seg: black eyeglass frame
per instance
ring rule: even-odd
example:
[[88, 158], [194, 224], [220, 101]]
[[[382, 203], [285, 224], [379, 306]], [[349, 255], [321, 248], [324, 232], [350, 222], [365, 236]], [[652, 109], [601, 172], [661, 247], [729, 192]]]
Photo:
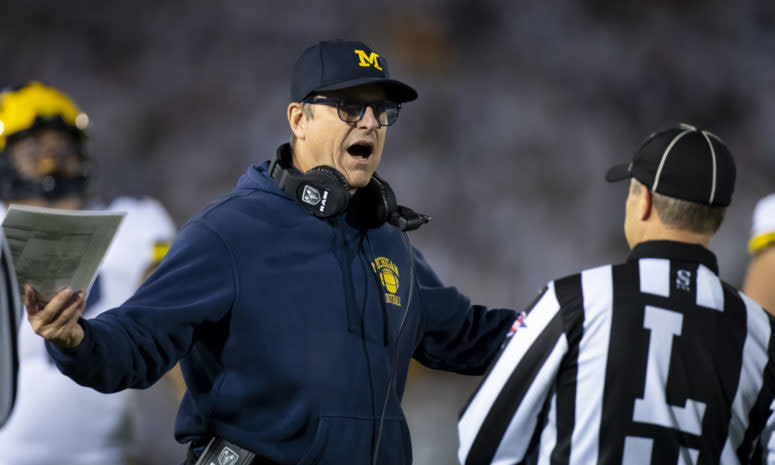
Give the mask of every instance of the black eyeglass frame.
[[[356, 123], [363, 119], [367, 107], [371, 107], [378, 125], [378, 127], [383, 127], [390, 126], [397, 121], [401, 107], [400, 103], [385, 100], [374, 102], [361, 102], [335, 97], [327, 97], [311, 96], [302, 100], [302, 102], [312, 104], [321, 104], [337, 108], [337, 112], [341, 121], [348, 123]], [[357, 112], [358, 118], [353, 120], [346, 119], [342, 114], [357, 114], [342, 109], [344, 105], [360, 105], [359, 111]], [[379, 121], [379, 113], [385, 113], [386, 123], [384, 124]], [[395, 115], [391, 122], [388, 111], [391, 108], [395, 110]], [[382, 111], [377, 111], [380, 106]]]

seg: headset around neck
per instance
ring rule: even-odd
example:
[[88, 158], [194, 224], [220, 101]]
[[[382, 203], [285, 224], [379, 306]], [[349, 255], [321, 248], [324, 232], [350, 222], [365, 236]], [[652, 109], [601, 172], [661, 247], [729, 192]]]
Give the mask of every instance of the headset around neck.
[[279, 147], [269, 166], [269, 174], [283, 191], [294, 199], [309, 213], [320, 218], [328, 218], [347, 211], [358, 224], [366, 228], [377, 228], [386, 223], [392, 224], [402, 231], [409, 231], [417, 229], [430, 220], [429, 216], [417, 213], [406, 207], [398, 205], [393, 191], [389, 184], [375, 173], [367, 186], [358, 189], [354, 195], [350, 194], [351, 187], [343, 174], [331, 166], [319, 165], [304, 173], [299, 172], [292, 164], [291, 145], [286, 143]]

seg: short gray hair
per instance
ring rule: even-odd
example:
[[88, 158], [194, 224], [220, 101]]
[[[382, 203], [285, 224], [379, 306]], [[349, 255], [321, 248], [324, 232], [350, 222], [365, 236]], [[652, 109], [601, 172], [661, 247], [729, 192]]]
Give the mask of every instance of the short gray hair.
[[[714, 234], [720, 227], [725, 217], [726, 207], [705, 205], [700, 203], [679, 199], [650, 191], [652, 195], [654, 208], [662, 222], [670, 228], [687, 230], [698, 234]], [[638, 195], [639, 187], [644, 184], [632, 177], [630, 188], [631, 194]]]

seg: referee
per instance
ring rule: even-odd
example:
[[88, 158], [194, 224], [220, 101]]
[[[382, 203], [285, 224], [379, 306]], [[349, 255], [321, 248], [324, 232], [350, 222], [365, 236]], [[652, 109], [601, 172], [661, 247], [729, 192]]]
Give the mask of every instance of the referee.
[[629, 164], [613, 167], [606, 176], [608, 182], [631, 179], [624, 224], [625, 236], [632, 250], [625, 264], [602, 266], [550, 282], [532, 308], [518, 319], [501, 354], [460, 418], [458, 429], [460, 438], [459, 459], [463, 464], [613, 464], [640, 465], [773, 463], [775, 456], [773, 401], [775, 394], [775, 321], [759, 305], [719, 278], [716, 257], [707, 247], [731, 201], [735, 177], [734, 160], [722, 141], [711, 133], [683, 125], [649, 136]]

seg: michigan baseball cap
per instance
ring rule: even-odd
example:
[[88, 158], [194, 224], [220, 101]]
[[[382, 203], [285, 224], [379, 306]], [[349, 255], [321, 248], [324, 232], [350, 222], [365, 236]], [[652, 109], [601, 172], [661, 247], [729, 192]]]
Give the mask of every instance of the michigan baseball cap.
[[609, 183], [634, 178], [653, 191], [671, 197], [712, 206], [728, 206], [731, 202], [735, 181], [736, 171], [734, 159], [723, 141], [713, 133], [682, 123], [680, 126], [655, 133], [648, 137], [636, 152], [630, 163], [617, 165], [609, 169], [605, 177]]
[[384, 86], [387, 99], [399, 103], [415, 100], [418, 95], [414, 89], [405, 83], [390, 78], [387, 62], [384, 57], [363, 43], [356, 41], [332, 40], [334, 41], [323, 41], [305, 50], [298, 59], [293, 69], [290, 91], [292, 101], [299, 102], [313, 93], [330, 90], [336, 90], [374, 83]]

